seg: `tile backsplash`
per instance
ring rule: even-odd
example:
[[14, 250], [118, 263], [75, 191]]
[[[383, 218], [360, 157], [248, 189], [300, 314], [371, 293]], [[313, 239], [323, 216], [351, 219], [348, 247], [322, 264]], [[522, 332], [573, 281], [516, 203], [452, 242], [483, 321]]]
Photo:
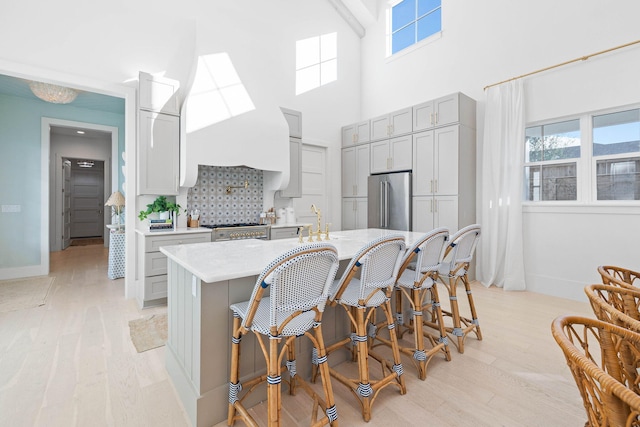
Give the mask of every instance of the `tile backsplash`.
[[[187, 211], [190, 212], [195, 209], [200, 209], [200, 221], [201, 225], [248, 223], [257, 223], [263, 207], [263, 171], [247, 167], [226, 167], [199, 165], [197, 182], [194, 187], [190, 188], [187, 195]], [[241, 188], [232, 188], [231, 194], [225, 194], [228, 186]], [[248, 189], [244, 188], [244, 180], [248, 181]]]

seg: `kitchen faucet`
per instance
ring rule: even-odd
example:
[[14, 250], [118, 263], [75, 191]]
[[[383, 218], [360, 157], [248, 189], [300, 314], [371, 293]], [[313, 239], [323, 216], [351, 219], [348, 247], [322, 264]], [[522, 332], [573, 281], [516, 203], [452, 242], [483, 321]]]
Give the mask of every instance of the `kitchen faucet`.
[[[312, 225], [308, 225], [308, 234], [309, 242], [313, 242], [313, 234], [317, 234], [317, 241], [321, 241], [323, 232], [321, 230], [321, 210], [316, 207], [315, 204], [311, 204], [311, 209], [317, 216], [317, 231], [313, 233]], [[325, 223], [325, 240], [329, 240], [329, 223]]]

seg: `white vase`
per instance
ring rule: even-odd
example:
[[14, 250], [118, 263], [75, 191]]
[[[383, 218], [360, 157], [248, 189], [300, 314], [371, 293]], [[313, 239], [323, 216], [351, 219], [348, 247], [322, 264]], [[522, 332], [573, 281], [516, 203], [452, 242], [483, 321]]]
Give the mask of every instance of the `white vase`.
[[165, 220], [169, 219], [170, 213], [169, 211], [164, 211], [159, 213], [159, 219], [164, 220]]

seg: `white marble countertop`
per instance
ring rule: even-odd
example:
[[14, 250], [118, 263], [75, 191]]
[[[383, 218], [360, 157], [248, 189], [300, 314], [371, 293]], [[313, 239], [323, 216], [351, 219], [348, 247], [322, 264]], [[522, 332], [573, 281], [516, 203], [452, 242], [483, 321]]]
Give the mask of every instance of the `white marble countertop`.
[[[297, 238], [272, 240], [272, 241], [253, 239], [166, 246], [160, 248], [161, 252], [205, 282], [216, 282], [257, 275], [278, 255], [300, 245]], [[330, 233], [331, 240], [326, 241], [336, 247], [341, 260], [350, 259], [367, 243], [379, 237], [396, 234], [404, 236], [408, 246], [425, 233], [375, 229], [362, 229], [360, 230], [338, 231]]]
[[192, 228], [187, 228], [181, 227], [183, 228], [178, 228], [174, 230], [162, 231], [154, 231], [135, 229], [136, 233], [144, 236], [163, 235], [181, 234], [202, 233], [211, 233], [212, 230], [204, 227]]

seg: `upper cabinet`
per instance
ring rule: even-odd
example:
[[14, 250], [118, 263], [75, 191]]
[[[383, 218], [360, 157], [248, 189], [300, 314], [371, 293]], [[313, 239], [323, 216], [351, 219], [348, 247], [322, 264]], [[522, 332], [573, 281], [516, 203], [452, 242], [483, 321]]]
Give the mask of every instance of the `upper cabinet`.
[[371, 119], [370, 131], [371, 141], [379, 140], [402, 135], [407, 134], [412, 132], [413, 113], [412, 106], [404, 109], [400, 110]]
[[288, 187], [280, 191], [280, 196], [283, 197], [297, 198], [302, 196], [302, 170], [301, 166], [302, 160], [302, 116], [301, 112], [280, 107], [289, 127], [290, 141], [289, 149], [290, 161], [290, 177]]
[[302, 138], [302, 121], [301, 112], [296, 111], [284, 108], [281, 107], [281, 110], [288, 124], [289, 128], [289, 133], [290, 137], [298, 138]]
[[179, 184], [179, 117], [140, 110], [139, 115], [138, 175], [138, 194], [161, 195], [177, 195]]
[[346, 147], [361, 143], [365, 143], [370, 141], [370, 120], [365, 121], [342, 127], [342, 146]]
[[138, 117], [139, 121], [137, 183], [137, 195], [177, 195], [179, 188], [179, 158], [180, 126], [178, 97], [179, 81], [157, 77], [140, 71], [139, 78], [139, 108]]
[[412, 166], [412, 135], [406, 135], [398, 137], [371, 143], [371, 152], [370, 157], [371, 161], [370, 168], [370, 173], [383, 173], [396, 171], [411, 170]]
[[139, 72], [139, 108], [143, 110], [173, 115], [179, 115], [179, 81], [161, 77], [157, 77], [145, 72]]
[[370, 160], [370, 144], [363, 144], [356, 146], [342, 149], [342, 197], [367, 197], [367, 181], [370, 170], [369, 164]]
[[463, 124], [475, 128], [476, 104], [474, 100], [461, 93], [456, 93], [417, 105], [413, 107], [413, 132], [421, 131], [456, 123]]

